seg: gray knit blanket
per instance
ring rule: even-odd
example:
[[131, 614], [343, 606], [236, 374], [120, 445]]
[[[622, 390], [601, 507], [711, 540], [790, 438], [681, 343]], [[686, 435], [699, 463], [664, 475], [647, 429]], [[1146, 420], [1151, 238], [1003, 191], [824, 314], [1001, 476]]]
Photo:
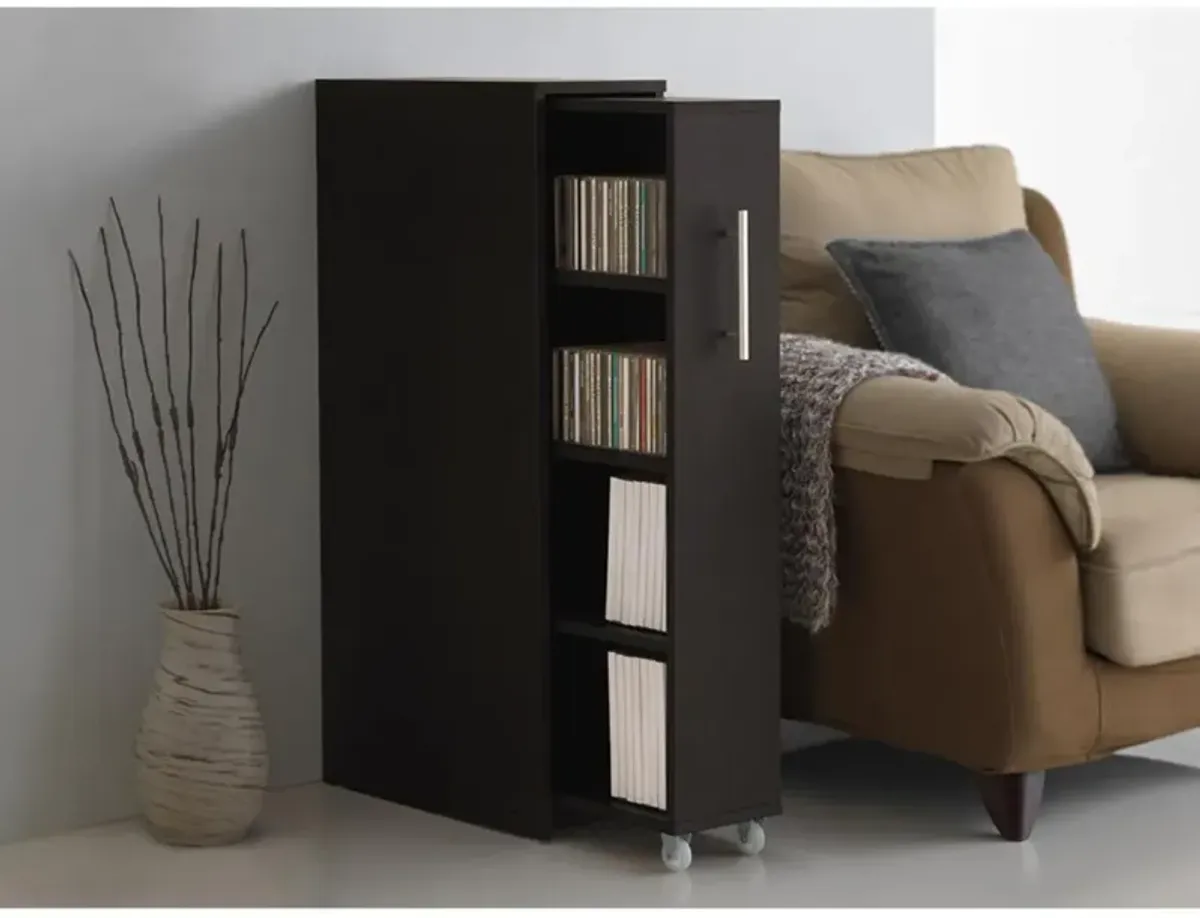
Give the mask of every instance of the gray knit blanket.
[[783, 334], [780, 339], [781, 410], [781, 441], [783, 476], [782, 546], [784, 615], [815, 633], [829, 624], [837, 596], [836, 545], [832, 444], [835, 415], [847, 394], [860, 382], [883, 376], [903, 376], [935, 380], [944, 375], [919, 360], [897, 353], [859, 349], [809, 335]]

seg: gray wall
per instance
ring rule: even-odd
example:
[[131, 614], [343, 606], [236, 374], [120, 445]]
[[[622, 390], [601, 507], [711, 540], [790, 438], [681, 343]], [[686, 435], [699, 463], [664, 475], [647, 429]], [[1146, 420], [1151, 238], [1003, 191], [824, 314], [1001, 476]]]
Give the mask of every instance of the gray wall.
[[[378, 77], [419, 75], [665, 77], [678, 94], [737, 94], [782, 98], [784, 144], [853, 152], [927, 145], [933, 138], [933, 11], [923, 10], [623, 11], [64, 11], [0, 10], [0, 423], [0, 841], [123, 816], [135, 811], [129, 751], [158, 647], [154, 604], [165, 592], [115, 457], [82, 313], [69, 285], [64, 250], [76, 247], [92, 280], [100, 280], [95, 228], [104, 220], [106, 196], [116, 195], [126, 214], [144, 273], [155, 276], [154, 197], [166, 197], [172, 287], [180, 288], [189, 218], [201, 216], [205, 238], [233, 240], [240, 225], [251, 233], [255, 298], [284, 300], [277, 326], [265, 345], [246, 411], [227, 566], [228, 593], [246, 608], [245, 652], [262, 699], [279, 785], [319, 778], [319, 616], [313, 123], [310, 81], [315, 77]], [[204, 296], [200, 310], [211, 333], [212, 307]], [[212, 354], [202, 365], [210, 383]]]

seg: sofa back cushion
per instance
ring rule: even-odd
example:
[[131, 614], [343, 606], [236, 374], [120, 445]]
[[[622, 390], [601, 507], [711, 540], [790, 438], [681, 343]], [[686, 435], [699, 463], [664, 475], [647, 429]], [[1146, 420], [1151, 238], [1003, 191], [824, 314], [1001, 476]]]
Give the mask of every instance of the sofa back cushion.
[[817, 334], [860, 347], [878, 347], [862, 307], [845, 282], [824, 247], [837, 238], [874, 238], [928, 240], [980, 237], [1027, 227], [1024, 195], [1010, 150], [996, 146], [973, 146], [868, 156], [842, 156], [785, 150], [781, 155], [781, 325], [784, 332]]

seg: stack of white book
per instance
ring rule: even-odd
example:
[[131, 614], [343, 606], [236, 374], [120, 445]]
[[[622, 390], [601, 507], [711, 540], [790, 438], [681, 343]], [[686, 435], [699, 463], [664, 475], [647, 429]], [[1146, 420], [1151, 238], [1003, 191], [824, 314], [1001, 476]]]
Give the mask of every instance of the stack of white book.
[[666, 667], [662, 662], [610, 652], [608, 658], [611, 793], [613, 797], [660, 810], [667, 809], [666, 736]]
[[605, 620], [626, 625], [660, 631], [667, 631], [666, 543], [667, 499], [666, 485], [612, 477], [610, 481], [606, 603]]

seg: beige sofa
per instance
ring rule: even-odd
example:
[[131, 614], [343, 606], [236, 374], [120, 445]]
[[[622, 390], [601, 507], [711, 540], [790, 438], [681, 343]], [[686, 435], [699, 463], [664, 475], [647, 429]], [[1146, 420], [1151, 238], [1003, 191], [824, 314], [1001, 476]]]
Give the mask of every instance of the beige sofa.
[[[1037, 811], [1046, 769], [1088, 761], [1136, 744], [1200, 725], [1200, 334], [1095, 321], [1088, 324], [1116, 400], [1124, 436], [1141, 472], [1096, 477], [1069, 432], [1039, 408], [1008, 394], [908, 379], [880, 379], [861, 384], [844, 402], [835, 433], [840, 590], [832, 624], [814, 637], [793, 625], [784, 625], [784, 714], [959, 762], [979, 775], [985, 804], [1005, 839], [1028, 837]], [[1027, 226], [1071, 281], [1071, 268], [1062, 222], [1045, 196], [1020, 186], [1010, 152], [996, 147], [972, 147], [879, 157], [837, 157], [785, 152], [782, 163], [783, 331], [817, 333], [862, 346], [876, 346], [862, 311], [822, 251], [837, 236], [927, 238], [984, 235]]]

